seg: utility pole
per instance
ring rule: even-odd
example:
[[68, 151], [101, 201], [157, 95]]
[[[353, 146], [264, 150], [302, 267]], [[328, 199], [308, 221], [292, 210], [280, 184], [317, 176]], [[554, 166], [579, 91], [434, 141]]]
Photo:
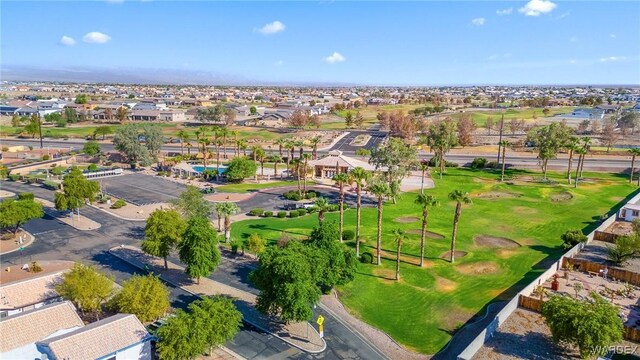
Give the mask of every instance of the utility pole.
[[503, 132], [504, 118], [504, 114], [502, 114], [500, 125], [499, 138], [499, 145], [498, 152], [497, 163], [500, 163], [501, 151], [501, 147]]
[[38, 126], [39, 132], [40, 144], [40, 148], [43, 149], [42, 129], [42, 123], [41, 118], [38, 112]]

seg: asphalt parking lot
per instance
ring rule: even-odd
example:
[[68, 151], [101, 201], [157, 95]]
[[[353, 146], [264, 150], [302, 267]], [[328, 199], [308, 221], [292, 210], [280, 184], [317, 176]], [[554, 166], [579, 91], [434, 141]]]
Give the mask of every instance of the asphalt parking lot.
[[121, 199], [138, 206], [155, 203], [167, 202], [178, 197], [178, 195], [186, 189], [186, 186], [167, 180], [157, 177], [141, 174], [127, 174], [124, 175], [101, 179], [96, 181], [100, 183], [104, 192], [114, 197]]

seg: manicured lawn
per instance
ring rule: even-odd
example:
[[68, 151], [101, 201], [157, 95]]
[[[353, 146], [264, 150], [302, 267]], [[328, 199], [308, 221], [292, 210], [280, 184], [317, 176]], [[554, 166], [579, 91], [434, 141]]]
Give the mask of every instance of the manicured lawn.
[[[457, 113], [450, 115], [452, 118], [457, 119], [465, 115], [470, 115], [473, 121], [479, 126], [484, 126], [487, 118], [489, 117], [493, 118], [495, 124], [494, 128], [498, 128], [503, 112], [505, 121], [510, 121], [511, 119], [526, 120], [533, 120], [534, 115], [539, 119], [547, 117], [551, 117], [557, 114], [570, 113], [575, 107], [559, 107], [557, 108], [549, 108], [549, 112], [547, 116], [544, 115], [542, 108], [505, 109], [492, 111], [475, 111], [472, 109], [465, 109], [465, 113]], [[508, 132], [508, 122], [505, 126]]]
[[[485, 306], [494, 301], [508, 299], [522, 287], [539, 275], [545, 264], [558, 258], [562, 252], [560, 235], [569, 229], [582, 229], [586, 234], [595, 227], [600, 216], [611, 211], [637, 188], [628, 184], [624, 176], [605, 174], [585, 174], [590, 180], [576, 189], [566, 185], [559, 174], [550, 175], [559, 184], [553, 185], [530, 181], [541, 178], [538, 173], [519, 172], [511, 185], [497, 182], [497, 174], [461, 169], [450, 169], [442, 180], [436, 179], [436, 188], [427, 191], [439, 199], [441, 206], [432, 209], [430, 213], [429, 230], [442, 235], [445, 239], [427, 239], [426, 252], [426, 266], [422, 269], [416, 266], [419, 254], [419, 234], [409, 234], [402, 248], [401, 281], [393, 281], [395, 265], [395, 244], [392, 231], [397, 228], [414, 231], [420, 228], [420, 220], [409, 223], [396, 222], [399, 217], [420, 217], [420, 209], [413, 203], [416, 193], [404, 193], [395, 205], [389, 202], [384, 206], [383, 237], [383, 265], [360, 264], [354, 281], [337, 289], [341, 299], [352, 313], [374, 326], [381, 329], [409, 348], [427, 354], [434, 354], [448, 342], [456, 328], [468, 321], [475, 314], [482, 314]], [[317, 214], [311, 214], [300, 218], [290, 219], [259, 219], [242, 221], [233, 225], [232, 237], [243, 238], [256, 231], [273, 245], [285, 231], [293, 238], [305, 238], [317, 223]], [[473, 198], [473, 205], [464, 205], [458, 235], [457, 250], [468, 252], [466, 256], [457, 258], [453, 265], [439, 257], [450, 248], [451, 227], [455, 204], [447, 200], [447, 194], [455, 189], [467, 190]], [[375, 254], [376, 212], [374, 208], [363, 209], [362, 228], [364, 239], [363, 250]], [[522, 246], [511, 248], [498, 248], [475, 244], [474, 236], [480, 234], [511, 239]], [[345, 214], [345, 229], [354, 229], [356, 211], [348, 210]], [[329, 213], [327, 220], [338, 219], [338, 213]]]
[[295, 181], [275, 181], [277, 182], [261, 183], [258, 184], [250, 183], [233, 184], [223, 185], [216, 188], [218, 191], [227, 192], [235, 192], [237, 193], [252, 192], [267, 188], [277, 187], [292, 186], [298, 183]]

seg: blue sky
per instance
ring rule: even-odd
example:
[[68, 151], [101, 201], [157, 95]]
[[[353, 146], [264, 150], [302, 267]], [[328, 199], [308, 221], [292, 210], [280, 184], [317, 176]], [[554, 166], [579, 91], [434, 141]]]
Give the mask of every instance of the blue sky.
[[627, 1], [575, 2], [540, 0], [525, 1], [425, 2], [282, 2], [126, 1], [108, 1], [74, 2], [1, 1], [1, 64], [61, 68], [79, 67], [171, 69], [215, 72], [257, 81], [288, 82], [333, 82], [390, 85], [506, 84], [640, 84], [640, 2]]

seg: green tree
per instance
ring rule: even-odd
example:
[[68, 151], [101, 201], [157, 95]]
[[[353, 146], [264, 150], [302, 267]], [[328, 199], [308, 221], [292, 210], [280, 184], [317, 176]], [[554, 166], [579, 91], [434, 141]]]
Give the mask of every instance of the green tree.
[[83, 148], [83, 152], [88, 155], [96, 155], [100, 153], [101, 151], [100, 145], [98, 142], [94, 141], [88, 141], [84, 144]]
[[102, 140], [105, 140], [106, 136], [107, 135], [113, 133], [113, 131], [111, 127], [109, 126], [98, 126], [94, 131], [93, 135], [94, 139], [96, 136], [102, 136]]
[[416, 204], [420, 206], [422, 210], [422, 224], [421, 231], [420, 254], [420, 261], [419, 266], [422, 267], [424, 266], [424, 253], [425, 243], [427, 231], [429, 210], [429, 207], [433, 207], [438, 205], [438, 202], [434, 196], [425, 194], [418, 194], [414, 202]]
[[442, 178], [446, 163], [445, 156], [458, 142], [456, 134], [456, 123], [450, 120], [444, 120], [431, 125], [428, 130], [427, 135], [420, 141], [430, 147], [436, 158], [436, 163], [439, 167], [439, 177]]
[[77, 104], [87, 104], [88, 100], [87, 95], [85, 94], [78, 94], [76, 97], [74, 102]]
[[248, 247], [249, 251], [250, 251], [256, 255], [257, 259], [261, 253], [265, 250], [266, 244], [265, 240], [261, 236], [256, 233], [253, 233], [249, 236], [248, 241]]
[[367, 181], [371, 178], [370, 173], [360, 167], [355, 167], [349, 174], [351, 180], [356, 186], [356, 256], [359, 257], [360, 255], [360, 237], [361, 215], [361, 194], [363, 186], [365, 186]]
[[132, 277], [124, 281], [122, 285], [122, 289], [109, 301], [109, 307], [117, 312], [134, 314], [142, 322], [149, 322], [157, 319], [163, 316], [170, 308], [169, 295], [169, 291], [157, 276], [149, 275], [143, 276], [137, 275], [133, 275]]
[[583, 234], [581, 230], [569, 230], [560, 236], [563, 241], [563, 244], [566, 249], [572, 248], [573, 247], [579, 243], [588, 241], [587, 240], [587, 236]]
[[198, 285], [201, 276], [209, 276], [216, 268], [220, 261], [220, 254], [218, 249], [215, 230], [211, 226], [207, 218], [199, 217], [195, 217], [188, 220], [187, 226], [182, 241], [179, 245], [179, 258], [186, 266], [185, 272], [192, 278], [196, 278]]
[[177, 310], [157, 331], [155, 335], [158, 339], [157, 344], [157, 351], [161, 360], [189, 360], [194, 359], [205, 351], [207, 344], [206, 334], [202, 322], [196, 320], [196, 318], [181, 310]]
[[608, 302], [596, 293], [591, 292], [591, 301], [583, 301], [564, 296], [554, 295], [542, 305], [542, 314], [551, 331], [554, 342], [577, 346], [579, 350], [581, 357], [585, 358], [598, 356], [606, 353], [608, 347], [621, 341], [623, 333], [623, 324], [621, 319], [618, 315], [619, 311], [617, 306]]
[[349, 183], [349, 175], [346, 173], [339, 173], [334, 175], [332, 180], [338, 185], [339, 189], [339, 196], [338, 200], [339, 208], [339, 228], [340, 234], [339, 236], [340, 242], [343, 242], [342, 235], [344, 228], [344, 190], [345, 184]]
[[113, 293], [114, 285], [113, 280], [102, 273], [94, 267], [78, 263], [76, 263], [71, 270], [63, 274], [61, 283], [55, 286], [56, 292], [62, 297], [72, 302], [79, 309], [84, 313], [95, 313], [97, 320], [101, 312], [101, 304], [107, 300]]
[[121, 106], [117, 108], [116, 113], [116, 118], [122, 123], [126, 123], [129, 117], [129, 111], [128, 107], [125, 106]]
[[406, 240], [406, 236], [405, 232], [401, 229], [395, 229], [393, 232], [397, 247], [396, 256], [396, 263], [395, 280], [398, 281], [400, 280], [400, 260], [401, 248], [402, 242]]
[[324, 197], [320, 196], [315, 200], [314, 204], [317, 209], [318, 215], [318, 220], [320, 224], [324, 221], [325, 217], [324, 214], [327, 210], [329, 206], [328, 202]]
[[279, 316], [285, 323], [310, 320], [313, 315], [312, 306], [318, 303], [321, 294], [314, 276], [314, 269], [310, 264], [303, 252], [299, 251], [295, 245], [290, 245], [284, 248], [270, 247], [260, 256], [260, 267], [251, 274], [251, 279], [261, 291], [257, 298], [256, 308], [262, 313]]
[[186, 222], [176, 210], [172, 209], [165, 210], [157, 209], [151, 213], [146, 223], [145, 230], [145, 238], [141, 245], [143, 251], [153, 256], [163, 257], [165, 269], [168, 269], [167, 258], [170, 254], [178, 245], [182, 239], [182, 236], [186, 228]]
[[74, 108], [68, 107], [67, 106], [64, 110], [64, 117], [67, 122], [72, 123], [78, 122], [78, 116], [77, 112]]
[[354, 120], [354, 116], [352, 112], [351, 111], [347, 111], [345, 115], [345, 126], [348, 128], [352, 128], [353, 126]]
[[16, 234], [20, 227], [30, 220], [37, 218], [41, 218], [44, 214], [42, 205], [33, 199], [23, 199], [15, 200], [10, 198], [0, 202], [0, 226], [3, 231], [6, 229]]
[[383, 201], [386, 196], [390, 193], [390, 189], [388, 184], [384, 182], [377, 179], [369, 186], [369, 192], [377, 198], [377, 237], [376, 254], [377, 260], [376, 264], [381, 266], [381, 246], [382, 228], [383, 206], [384, 205]]
[[560, 149], [564, 147], [573, 130], [563, 123], [552, 123], [552, 124], [532, 130], [528, 135], [528, 140], [534, 143], [535, 148], [538, 150], [538, 157], [540, 160], [544, 178], [546, 181], [547, 177], [548, 161], [556, 157]]
[[149, 166], [155, 160], [162, 145], [162, 137], [161, 128], [154, 124], [128, 124], [118, 128], [114, 136], [113, 141], [116, 149], [124, 154], [133, 168], [139, 163], [143, 166]]
[[637, 257], [640, 252], [640, 235], [636, 232], [631, 234], [619, 237], [615, 241], [613, 246], [608, 247], [607, 251], [608, 259], [613, 262], [617, 264], [623, 264], [631, 258]]
[[208, 347], [210, 353], [212, 348], [222, 345], [227, 341], [232, 340], [238, 332], [242, 323], [242, 315], [233, 304], [232, 299], [221, 297], [204, 297], [189, 305], [190, 314], [196, 329], [198, 329], [204, 334], [205, 342]]
[[180, 141], [181, 153], [182, 155], [184, 152], [184, 144], [189, 141], [190, 136], [189, 135], [185, 130], [181, 130], [177, 133], [177, 137]]
[[188, 185], [185, 191], [179, 194], [178, 198], [170, 200], [170, 203], [181, 215], [187, 219], [198, 217], [208, 218], [212, 211], [212, 204], [204, 198], [204, 196], [197, 187]]
[[408, 175], [411, 167], [417, 162], [417, 149], [400, 138], [390, 138], [386, 143], [372, 150], [369, 162], [374, 165], [377, 169], [384, 167], [386, 168], [385, 174], [387, 183], [391, 186], [392, 182], [400, 183], [404, 177]]
[[250, 114], [252, 115], [256, 115], [258, 112], [257, 113], [257, 108], [255, 106], [251, 106], [249, 110], [250, 110]]
[[78, 210], [88, 202], [93, 202], [99, 190], [99, 183], [92, 181], [86, 179], [81, 170], [75, 167], [63, 178], [62, 188], [62, 192], [55, 192], [55, 208], [60, 211], [71, 210], [76, 210], [78, 218], [80, 214]]
[[244, 157], [236, 157], [231, 160], [225, 172], [228, 180], [232, 182], [241, 182], [245, 179], [250, 177], [255, 176], [257, 169], [257, 165], [255, 162], [248, 159]]
[[[357, 259], [353, 251], [337, 241], [340, 236], [340, 232], [335, 221], [325, 221], [313, 230], [309, 238], [304, 244], [313, 248], [319, 251], [318, 253], [312, 253], [308, 255], [308, 260], [311, 266], [318, 267], [320, 273], [316, 281], [321, 290], [326, 293], [336, 285], [345, 284], [353, 280], [357, 266]], [[319, 262], [325, 262], [321, 265]]]
[[456, 202], [456, 206], [454, 218], [453, 223], [453, 227], [451, 243], [450, 262], [453, 263], [455, 259], [454, 252], [455, 254], [455, 240], [456, 242], [458, 224], [461, 216], [462, 204], [471, 204], [472, 202], [468, 192], [466, 192], [459, 190], [455, 190], [449, 194], [449, 199]]

